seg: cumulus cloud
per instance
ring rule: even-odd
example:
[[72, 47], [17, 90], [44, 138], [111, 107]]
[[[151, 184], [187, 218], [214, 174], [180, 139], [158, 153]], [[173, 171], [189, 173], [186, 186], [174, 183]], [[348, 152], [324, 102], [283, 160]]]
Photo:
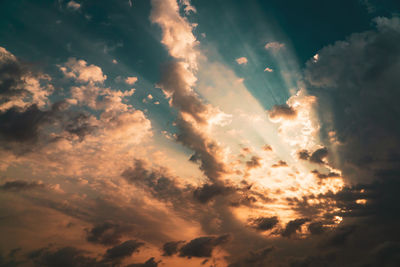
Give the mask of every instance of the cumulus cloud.
[[[400, 81], [396, 73], [400, 63], [397, 59], [400, 51], [396, 44], [400, 37], [399, 18], [375, 18], [376, 29], [349, 36], [346, 40], [337, 42], [320, 50], [318, 62], [308, 61], [305, 71], [305, 79], [309, 92], [318, 97], [320, 104], [320, 119], [324, 125], [323, 132], [327, 145], [334, 146], [340, 157], [331, 158], [353, 181], [371, 180], [378, 169], [395, 168], [395, 162], [389, 159], [396, 154], [400, 145], [398, 137], [400, 130], [396, 127], [395, 116], [399, 111], [397, 102], [398, 96], [396, 89], [399, 85]], [[334, 129], [339, 145], [331, 144], [329, 140], [329, 133]], [[332, 69], [339, 70], [332, 73]]]
[[248, 61], [246, 57], [241, 57], [236, 59], [237, 64], [242, 65], [244, 65], [248, 63]]
[[34, 104], [41, 108], [48, 104], [48, 98], [53, 92], [53, 86], [48, 82], [52, 79], [48, 76], [39, 72], [33, 73], [28, 67], [23, 64], [12, 54], [4, 48], [0, 46], [0, 112], [1, 112], [14, 107], [24, 109]]
[[[161, 42], [167, 47], [171, 56], [178, 59], [185, 60], [190, 64], [190, 66], [195, 68], [197, 65], [197, 61], [198, 53], [195, 48], [198, 42], [192, 32], [194, 26], [188, 22], [185, 17], [180, 16], [178, 4], [176, 0], [152, 0], [152, 9], [150, 17], [151, 21], [158, 24], [162, 30], [162, 38]], [[183, 2], [188, 4], [188, 1]]]
[[129, 84], [130, 85], [134, 85], [138, 80], [138, 78], [136, 77], [128, 77], [125, 79], [125, 83]]
[[84, 82], [89, 83], [91, 82], [96, 83], [103, 83], [107, 79], [107, 75], [103, 75], [102, 69], [100, 67], [93, 65], [88, 65], [86, 61], [81, 59], [79, 61], [75, 58], [69, 58], [67, 62], [63, 66], [59, 66], [59, 68], [63, 73], [66, 77], [74, 79], [80, 82]]

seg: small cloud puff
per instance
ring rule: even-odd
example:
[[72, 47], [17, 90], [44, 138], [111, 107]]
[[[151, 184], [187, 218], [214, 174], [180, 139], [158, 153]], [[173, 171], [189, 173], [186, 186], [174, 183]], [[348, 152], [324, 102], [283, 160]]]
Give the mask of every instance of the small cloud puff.
[[270, 50], [276, 52], [285, 47], [285, 44], [284, 43], [274, 42], [268, 42], [267, 44], [266, 42], [265, 49]]
[[267, 66], [264, 70], [264, 72], [273, 72], [273, 69], [268, 67]]
[[135, 84], [138, 80], [138, 78], [136, 77], [127, 77], [125, 80], [126, 83], [130, 85], [131, 85]]
[[246, 57], [239, 57], [241, 58], [237, 58], [236, 61], [239, 65], [246, 64], [248, 63], [248, 61]]
[[81, 6], [82, 5], [72, 0], [69, 2], [68, 1], [67, 7], [74, 10], [78, 10]]

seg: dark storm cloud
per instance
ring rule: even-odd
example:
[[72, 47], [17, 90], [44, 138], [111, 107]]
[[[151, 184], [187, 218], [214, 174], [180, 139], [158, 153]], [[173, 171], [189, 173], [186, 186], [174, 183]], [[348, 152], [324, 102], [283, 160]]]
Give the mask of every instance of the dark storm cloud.
[[270, 166], [274, 168], [281, 167], [287, 167], [288, 165], [285, 161], [281, 160], [278, 161], [278, 162]]
[[286, 104], [282, 105], [274, 105], [270, 111], [269, 112], [269, 118], [274, 119], [279, 119], [279, 118], [291, 120], [297, 117], [297, 111], [291, 107]]
[[200, 202], [201, 203], [206, 203], [211, 200], [215, 197], [221, 195], [227, 195], [234, 192], [235, 189], [232, 187], [228, 187], [225, 185], [221, 183], [215, 183], [213, 184], [205, 184], [200, 187], [196, 188], [193, 192], [194, 198]]
[[164, 65], [161, 71], [162, 75], [160, 85], [163, 89], [171, 95], [172, 105], [184, 113], [190, 114], [197, 121], [201, 123], [205, 123], [206, 119], [204, 116], [207, 108], [193, 90], [190, 89], [191, 84], [188, 81], [188, 77], [192, 77], [193, 75], [190, 71], [186, 69], [183, 62], [171, 62]]
[[184, 257], [211, 257], [213, 249], [217, 246], [222, 245], [230, 241], [231, 238], [230, 235], [222, 235], [217, 237], [211, 236], [200, 237], [192, 240], [186, 244], [182, 247], [181, 247], [179, 256]]
[[0, 190], [9, 191], [18, 191], [34, 189], [39, 188], [45, 188], [45, 185], [41, 183], [35, 182], [37, 181], [29, 182], [21, 180], [13, 180], [15, 181], [10, 181], [3, 183], [5, 184], [0, 185]]
[[317, 170], [314, 170], [310, 172], [312, 173], [317, 177], [321, 179], [328, 178], [335, 178], [340, 177], [340, 174], [335, 172], [329, 172], [326, 174], [321, 173]]
[[65, 124], [65, 130], [71, 134], [75, 135], [80, 138], [78, 139], [81, 141], [88, 135], [95, 131], [96, 130], [96, 126], [92, 125], [89, 121], [89, 117], [88, 115], [83, 113], [78, 113], [80, 114], [72, 115], [71, 117]]
[[300, 150], [302, 151], [298, 151], [298, 155], [299, 159], [306, 160], [308, 160], [310, 157], [309, 151], [305, 150]]
[[171, 256], [178, 253], [179, 249], [179, 247], [185, 243], [185, 241], [170, 241], [172, 242], [168, 242], [163, 245], [163, 256]]
[[23, 97], [30, 96], [30, 92], [25, 89], [25, 82], [23, 78], [28, 72], [27, 67], [18, 62], [16, 58], [7, 51], [4, 48], [0, 47], [0, 104], [7, 102], [13, 99]]
[[139, 248], [143, 246], [145, 244], [142, 242], [140, 242], [136, 240], [128, 240], [107, 250], [105, 255], [105, 259], [109, 259], [111, 260], [124, 258], [130, 256], [134, 253], [139, 251]]
[[271, 217], [261, 217], [251, 220], [251, 226], [260, 231], [265, 231], [273, 229], [278, 223], [279, 222], [278, 217], [275, 216]]
[[134, 166], [124, 171], [122, 175], [126, 180], [130, 182], [145, 188], [149, 190], [151, 194], [157, 198], [177, 202], [183, 201], [183, 190], [178, 186], [173, 177], [169, 175], [165, 169], [150, 169], [144, 161], [135, 159]]
[[309, 159], [310, 161], [311, 162], [319, 164], [324, 164], [324, 163], [323, 159], [327, 157], [328, 155], [328, 150], [325, 148], [322, 148], [315, 150], [311, 155]]
[[146, 262], [142, 263], [136, 263], [127, 265], [126, 267], [157, 267], [158, 265], [161, 261], [155, 261], [155, 258], [153, 257], [149, 259]]
[[180, 129], [180, 132], [177, 136], [177, 141], [181, 143], [196, 152], [191, 157], [192, 161], [200, 161], [200, 168], [211, 182], [216, 181], [224, 174], [228, 172], [224, 162], [221, 158], [221, 150], [217, 143], [204, 134], [200, 132], [190, 123], [178, 117], [177, 123]]
[[246, 162], [246, 165], [247, 169], [251, 169], [256, 168], [261, 166], [261, 158], [257, 156], [252, 156], [250, 160]]
[[132, 227], [128, 226], [123, 227], [118, 224], [116, 224], [109, 222], [105, 222], [101, 224], [98, 224], [91, 229], [92, 230], [87, 230], [87, 236], [86, 238], [88, 242], [97, 243], [102, 244], [107, 246], [110, 245], [115, 245], [119, 243], [120, 243], [120, 239], [124, 233], [130, 232], [132, 229]]
[[171, 105], [179, 111], [179, 116], [176, 123], [180, 131], [176, 140], [195, 152], [189, 160], [196, 162], [199, 161], [200, 168], [211, 181], [217, 181], [223, 174], [227, 172], [226, 167], [223, 161], [220, 157], [221, 150], [216, 142], [207, 135], [197, 129], [196, 125], [183, 118], [190, 115], [200, 127], [204, 126], [215, 111], [209, 106], [203, 103], [201, 99], [192, 89], [195, 79], [192, 72], [188, 70], [183, 62], [171, 62], [164, 65], [162, 69], [162, 76], [159, 84], [170, 100]]
[[45, 248], [34, 251], [28, 256], [35, 266], [46, 267], [70, 267], [74, 266], [95, 267], [107, 267], [112, 265], [100, 262], [95, 258], [87, 255], [87, 252], [73, 247], [64, 247], [54, 250]]
[[288, 222], [285, 228], [281, 233], [282, 236], [285, 237], [290, 237], [294, 234], [301, 229], [301, 226], [310, 220], [306, 218], [302, 218], [300, 219], [296, 219]]
[[319, 108], [319, 116], [322, 124], [321, 133], [329, 150], [330, 143], [329, 133], [333, 130], [340, 145], [335, 147], [335, 152], [340, 156], [328, 158], [333, 163], [343, 171], [344, 175], [354, 182], [364, 182], [373, 180], [375, 172], [381, 169], [394, 169], [400, 163], [398, 159], [394, 160], [393, 156], [400, 151], [400, 125], [398, 121], [400, 114], [400, 107], [399, 103], [400, 95], [400, 77], [398, 73], [400, 66], [400, 21], [399, 17], [389, 18], [380, 17], [375, 19], [376, 29], [352, 35], [344, 41], [339, 41], [318, 51], [319, 58], [316, 62], [311, 60], [306, 64], [305, 75], [305, 80], [308, 92], [318, 98]]
[[33, 105], [24, 110], [14, 107], [9, 109], [4, 112], [0, 112], [0, 123], [2, 126], [0, 129], [0, 139], [2, 144], [7, 147], [9, 142], [28, 142], [33, 143], [38, 140], [39, 134], [39, 130], [42, 125], [48, 122], [52, 118], [51, 112], [47, 111], [43, 111], [39, 109], [36, 105]]
[[255, 251], [250, 251], [248, 255], [243, 259], [237, 262], [230, 264], [229, 267], [240, 267], [255, 266], [253, 267], [260, 266], [269, 266], [267, 262], [268, 258], [268, 256], [276, 249], [273, 247], [268, 247]]
[[325, 232], [325, 228], [322, 222], [313, 222], [309, 224], [308, 227], [309, 232], [314, 235], [318, 235], [323, 233]]

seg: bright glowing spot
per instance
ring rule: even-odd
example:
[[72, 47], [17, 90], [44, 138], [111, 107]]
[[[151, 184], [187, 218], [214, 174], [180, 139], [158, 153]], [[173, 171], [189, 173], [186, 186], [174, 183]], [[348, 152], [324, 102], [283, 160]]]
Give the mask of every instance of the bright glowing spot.
[[367, 200], [365, 199], [357, 199], [356, 202], [358, 204], [362, 204], [363, 205], [367, 203]]
[[337, 224], [340, 224], [343, 220], [343, 218], [339, 216], [335, 216], [334, 218], [334, 222]]

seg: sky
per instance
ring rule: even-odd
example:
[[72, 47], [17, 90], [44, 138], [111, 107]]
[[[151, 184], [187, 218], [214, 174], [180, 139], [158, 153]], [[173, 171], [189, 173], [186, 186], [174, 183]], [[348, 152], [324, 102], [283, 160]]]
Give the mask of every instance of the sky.
[[0, 8], [0, 267], [27, 266], [56, 267], [152, 267], [173, 266], [242, 267], [398, 266], [400, 261], [400, 122], [400, 3], [392, 0], [285, 1], [237, 0], [119, 0], [109, 1], [87, 0], [2, 0]]

